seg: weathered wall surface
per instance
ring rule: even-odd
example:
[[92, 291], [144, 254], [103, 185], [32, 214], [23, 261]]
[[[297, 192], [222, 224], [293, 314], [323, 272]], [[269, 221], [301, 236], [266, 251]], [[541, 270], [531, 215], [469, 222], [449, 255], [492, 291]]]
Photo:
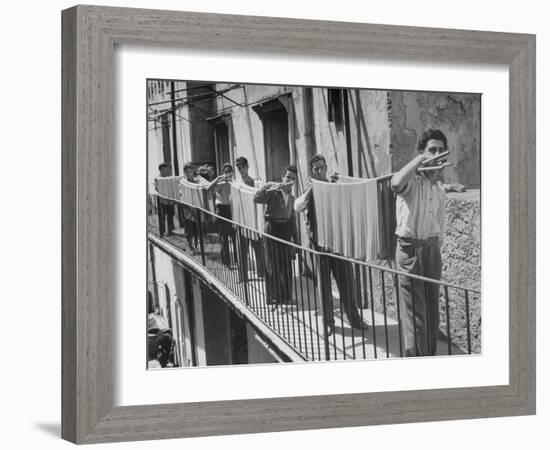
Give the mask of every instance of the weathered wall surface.
[[[158, 174], [158, 165], [163, 162], [171, 162], [175, 174], [175, 167], [173, 155], [173, 136], [171, 115], [169, 111], [171, 107], [170, 98], [171, 87], [170, 82], [153, 80], [149, 82], [148, 89], [148, 99], [150, 106], [148, 112], [147, 133], [148, 145], [148, 183], [151, 185]], [[177, 113], [176, 124], [177, 156], [179, 173], [182, 173], [183, 164], [192, 159], [191, 131], [192, 118], [188, 107], [179, 107]], [[171, 157], [169, 161], [165, 161], [163, 150], [163, 133], [167, 133], [170, 144], [170, 149]], [[179, 91], [188, 87], [186, 82], [174, 82], [174, 90]], [[166, 115], [168, 128], [163, 131], [161, 115]], [[175, 97], [182, 96], [181, 91]]]
[[327, 89], [319, 88], [313, 88], [314, 131], [317, 153], [323, 154], [326, 158], [330, 174], [334, 171], [339, 173], [348, 174], [348, 169], [344, 128], [337, 128], [334, 122], [329, 122], [329, 103]]
[[[244, 156], [248, 159], [250, 168], [250, 175], [255, 178], [265, 179], [265, 160], [262, 122], [259, 116], [252, 110], [251, 106], [239, 107], [234, 102], [244, 105], [253, 104], [286, 92], [285, 86], [252, 85], [245, 86], [226, 92], [225, 97], [219, 96], [217, 100], [217, 112], [226, 112], [231, 115], [232, 127], [234, 142], [232, 142], [234, 157]], [[217, 84], [216, 89], [221, 90], [229, 88], [233, 84]], [[235, 160], [230, 162], [234, 164]]]
[[445, 243], [442, 249], [443, 263], [443, 279], [453, 283], [471, 287], [477, 289], [481, 287], [480, 255], [481, 247], [480, 190], [470, 190], [464, 193], [447, 193], [446, 222], [446, 230]]
[[351, 143], [353, 158], [354, 176], [371, 178], [391, 173], [391, 158], [390, 154], [391, 142], [390, 130], [391, 118], [388, 114], [388, 91], [383, 91], [353, 89], [349, 91], [349, 107]]
[[441, 129], [447, 137], [449, 149], [451, 153], [449, 159], [453, 165], [445, 169], [445, 181], [451, 183], [457, 182], [469, 187], [480, 187], [480, 181], [481, 95], [475, 94], [413, 92], [391, 91], [391, 145], [392, 171], [398, 170], [417, 154], [416, 144], [419, 136], [425, 128], [434, 128]]
[[[442, 248], [442, 254], [443, 270], [442, 279], [450, 283], [475, 289], [481, 289], [481, 223], [480, 190], [470, 190], [464, 193], [448, 193], [447, 198], [445, 243]], [[452, 326], [456, 328], [452, 334], [456, 336], [457, 342], [465, 349], [467, 341], [466, 331], [465, 298], [464, 293], [449, 289], [449, 310]], [[479, 352], [481, 347], [481, 299], [476, 295], [469, 295], [471, 338], [474, 351]], [[441, 329], [445, 332], [445, 309], [444, 304], [441, 310]]]

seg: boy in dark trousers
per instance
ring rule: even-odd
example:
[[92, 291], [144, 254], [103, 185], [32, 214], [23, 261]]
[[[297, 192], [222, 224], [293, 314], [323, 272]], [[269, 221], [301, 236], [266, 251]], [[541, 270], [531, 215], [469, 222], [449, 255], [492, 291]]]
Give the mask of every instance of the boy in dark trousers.
[[[355, 289], [356, 281], [353, 264], [344, 260], [326, 255], [322, 255], [319, 259], [320, 265], [320, 292], [323, 311], [325, 331], [329, 335], [333, 334], [334, 324], [333, 302], [332, 297], [331, 273], [336, 282], [340, 297], [341, 308], [353, 328], [366, 330], [368, 326], [362, 319], [357, 306], [356, 299], [357, 295]], [[317, 243], [317, 227], [312, 186], [310, 185], [303, 194], [297, 198], [295, 206], [297, 212], [306, 212], [306, 222], [311, 248], [327, 253], [327, 249], [321, 248]], [[310, 161], [310, 169], [312, 178], [319, 181], [328, 182], [338, 182], [337, 174], [327, 178], [327, 162], [323, 155], [317, 154]]]
[[[171, 235], [175, 227], [174, 222], [174, 218], [175, 210], [173, 202], [162, 197], [158, 197], [158, 210], [159, 228], [160, 236], [167, 235]], [[160, 175], [160, 177], [167, 177], [172, 176], [171, 164], [163, 162], [158, 166]], [[155, 188], [157, 188], [156, 181], [155, 182]]]
[[[428, 129], [420, 137], [417, 148], [420, 153], [392, 177], [391, 185], [396, 194], [397, 243], [395, 260], [398, 269], [405, 272], [437, 280], [441, 278], [442, 265], [440, 248], [443, 243], [445, 228], [445, 192], [440, 182], [442, 178], [442, 163], [436, 163], [432, 166], [418, 170], [427, 161], [447, 150], [447, 138], [440, 130]], [[399, 276], [399, 294], [405, 351], [405, 356], [418, 356], [435, 355], [439, 329], [439, 284], [427, 282], [409, 277]]]
[[[268, 182], [254, 195], [254, 202], [266, 205], [264, 216], [265, 220], [264, 229], [265, 233], [290, 242], [297, 242], [297, 231], [294, 204], [295, 199], [292, 193], [292, 188], [297, 178], [297, 168], [293, 166], [287, 166], [280, 183]], [[268, 304], [292, 303], [292, 269], [293, 249], [275, 240], [266, 239], [266, 299]]]

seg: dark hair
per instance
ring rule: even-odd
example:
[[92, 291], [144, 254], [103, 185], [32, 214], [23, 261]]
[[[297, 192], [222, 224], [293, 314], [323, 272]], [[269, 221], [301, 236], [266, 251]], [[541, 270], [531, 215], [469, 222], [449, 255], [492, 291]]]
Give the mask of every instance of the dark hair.
[[295, 165], [290, 165], [285, 167], [285, 175], [287, 171], [295, 174], [297, 177], [298, 173], [297, 168]]
[[447, 147], [447, 139], [444, 133], [438, 129], [429, 128], [423, 132], [418, 141], [417, 150], [422, 153], [425, 149], [427, 144], [430, 140], [439, 140], [443, 142], [446, 149]]
[[313, 164], [319, 161], [323, 161], [326, 165], [326, 158], [321, 154], [316, 154], [311, 158], [309, 163], [310, 169], [310, 171], [313, 167]]
[[231, 164], [227, 162], [222, 165], [222, 172], [227, 168], [231, 169], [232, 173], [233, 172], [233, 168]]
[[240, 156], [242, 157], [238, 157], [235, 162], [236, 166], [242, 165], [247, 166], [248, 166], [248, 162], [247, 158]]
[[194, 171], [195, 169], [194, 165], [191, 163], [186, 163], [183, 167], [183, 171], [185, 172], [186, 170], [191, 169]]
[[164, 162], [160, 164], [159, 163], [158, 169], [160, 170], [164, 168], [168, 167], [171, 165], [168, 163]]

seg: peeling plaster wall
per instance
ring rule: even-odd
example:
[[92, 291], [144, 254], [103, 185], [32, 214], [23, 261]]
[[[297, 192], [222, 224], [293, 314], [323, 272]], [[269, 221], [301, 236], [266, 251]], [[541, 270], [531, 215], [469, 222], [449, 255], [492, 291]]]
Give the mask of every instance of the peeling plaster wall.
[[328, 118], [328, 111], [329, 105], [327, 88], [313, 88], [314, 132], [317, 152], [325, 156], [330, 174], [334, 171], [343, 174], [348, 174], [347, 163], [346, 144], [344, 128], [339, 129], [335, 126], [334, 122], [330, 122]]
[[[251, 177], [265, 179], [266, 166], [265, 159], [263, 129], [260, 117], [252, 110], [251, 106], [246, 107], [237, 107], [233, 101], [243, 105], [246, 104], [255, 103], [286, 92], [285, 86], [255, 85], [244, 85], [244, 91], [242, 87], [229, 91], [224, 95], [229, 98], [217, 97], [217, 112], [228, 112], [231, 116], [234, 138], [234, 146], [233, 153], [236, 158], [242, 156], [248, 159]], [[216, 84], [215, 88], [219, 90], [226, 89], [234, 84]], [[233, 165], [236, 161], [230, 161]]]
[[353, 160], [354, 175], [362, 177], [375, 177], [391, 173], [391, 158], [390, 154], [391, 144], [390, 135], [391, 117], [388, 113], [389, 92], [385, 91], [365, 90], [354, 89], [349, 91], [350, 129]]
[[437, 128], [442, 130], [448, 138], [448, 145], [451, 152], [450, 161], [454, 165], [445, 169], [445, 181], [449, 183], [457, 182], [469, 187], [480, 187], [481, 94], [473, 94], [439, 93], [417, 92], [401, 92], [396, 91], [390, 92], [391, 98], [391, 113], [392, 119], [391, 132], [392, 148], [391, 152], [392, 160], [392, 171], [398, 170], [417, 154], [416, 145], [417, 139], [425, 128]]

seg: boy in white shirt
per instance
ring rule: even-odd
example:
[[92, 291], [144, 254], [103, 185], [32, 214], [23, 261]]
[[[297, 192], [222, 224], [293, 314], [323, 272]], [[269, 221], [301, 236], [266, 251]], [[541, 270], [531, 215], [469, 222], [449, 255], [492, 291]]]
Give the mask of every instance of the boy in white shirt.
[[[396, 195], [397, 243], [395, 261], [398, 269], [405, 272], [437, 280], [441, 278], [442, 265], [440, 248], [443, 243], [445, 228], [445, 192], [441, 184], [444, 164], [436, 163], [431, 167], [424, 167], [422, 171], [417, 170], [428, 160], [447, 151], [447, 138], [440, 130], [428, 129], [420, 137], [417, 148], [420, 153], [392, 177], [391, 185]], [[431, 283], [405, 276], [399, 276], [399, 296], [405, 348], [405, 356], [418, 356], [435, 355], [439, 331], [439, 284]]]

